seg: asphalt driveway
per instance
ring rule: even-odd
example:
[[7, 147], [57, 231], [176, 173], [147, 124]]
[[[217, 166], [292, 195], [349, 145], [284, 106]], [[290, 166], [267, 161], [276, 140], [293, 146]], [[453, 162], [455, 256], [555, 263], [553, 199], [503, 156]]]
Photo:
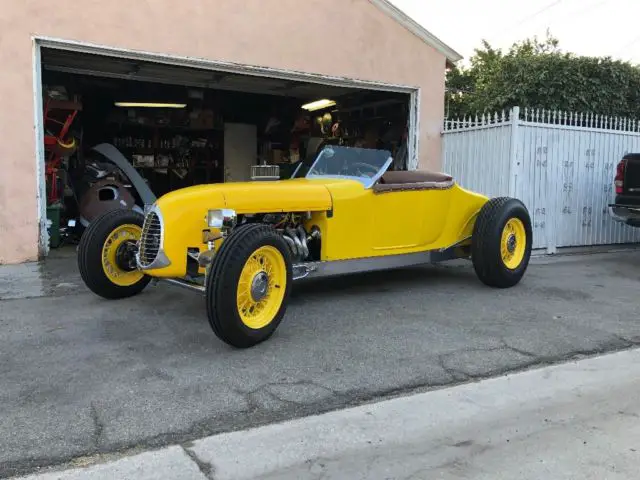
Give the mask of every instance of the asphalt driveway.
[[204, 435], [319, 412], [411, 390], [444, 385], [592, 353], [624, 348], [640, 342], [640, 250], [615, 253], [536, 259], [520, 286], [507, 290], [495, 290], [482, 286], [467, 263], [415, 268], [305, 284], [297, 287], [286, 318], [272, 340], [250, 350], [237, 351], [218, 341], [208, 326], [203, 298], [168, 286], [151, 287], [138, 297], [117, 302], [101, 300], [88, 292], [80, 282], [72, 258], [52, 259], [43, 266], [1, 267], [0, 277], [0, 478], [86, 455], [187, 441]]

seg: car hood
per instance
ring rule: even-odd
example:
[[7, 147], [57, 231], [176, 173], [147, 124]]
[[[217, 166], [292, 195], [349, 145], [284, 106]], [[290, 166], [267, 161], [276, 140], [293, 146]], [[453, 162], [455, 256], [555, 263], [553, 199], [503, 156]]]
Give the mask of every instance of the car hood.
[[293, 179], [291, 180], [269, 181], [235, 182], [192, 186], [171, 192], [158, 199], [159, 207], [195, 205], [211, 208], [227, 208], [235, 210], [238, 214], [249, 213], [261, 213], [285, 211], [320, 211], [332, 209], [332, 202], [328, 186], [325, 182], [303, 179]]

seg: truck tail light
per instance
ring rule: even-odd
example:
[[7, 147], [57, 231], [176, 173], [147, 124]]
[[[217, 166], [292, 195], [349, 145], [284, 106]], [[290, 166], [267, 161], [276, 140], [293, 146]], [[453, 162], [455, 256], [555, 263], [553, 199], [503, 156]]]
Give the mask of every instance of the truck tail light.
[[618, 164], [616, 168], [615, 184], [615, 188], [616, 194], [623, 194], [625, 172], [627, 161], [626, 159], [622, 159]]

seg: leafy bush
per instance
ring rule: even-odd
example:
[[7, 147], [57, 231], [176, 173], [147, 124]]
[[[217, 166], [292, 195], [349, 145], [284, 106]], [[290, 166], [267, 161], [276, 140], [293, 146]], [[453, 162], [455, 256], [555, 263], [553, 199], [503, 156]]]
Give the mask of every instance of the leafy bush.
[[468, 67], [453, 67], [447, 74], [446, 112], [449, 118], [508, 109], [515, 106], [568, 111], [592, 112], [605, 115], [640, 118], [640, 68], [627, 62], [615, 60], [609, 57], [586, 57], [564, 52], [558, 49], [558, 40], [548, 35], [544, 42], [535, 38], [516, 43], [506, 52], [493, 48], [484, 40], [481, 48], [476, 49]]

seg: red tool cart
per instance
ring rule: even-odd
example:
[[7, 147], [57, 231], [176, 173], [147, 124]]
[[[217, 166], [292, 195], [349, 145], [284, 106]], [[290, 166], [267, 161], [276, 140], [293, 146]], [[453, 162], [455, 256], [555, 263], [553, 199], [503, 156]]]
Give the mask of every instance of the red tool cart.
[[62, 159], [73, 154], [77, 147], [76, 141], [70, 133], [70, 129], [77, 115], [82, 109], [82, 105], [77, 99], [71, 100], [61, 100], [47, 97], [44, 102], [44, 128], [45, 132], [44, 141], [46, 160], [46, 168], [45, 173], [47, 184], [47, 201], [49, 205], [58, 201], [61, 195], [61, 189], [59, 185], [57, 173], [61, 166]]

